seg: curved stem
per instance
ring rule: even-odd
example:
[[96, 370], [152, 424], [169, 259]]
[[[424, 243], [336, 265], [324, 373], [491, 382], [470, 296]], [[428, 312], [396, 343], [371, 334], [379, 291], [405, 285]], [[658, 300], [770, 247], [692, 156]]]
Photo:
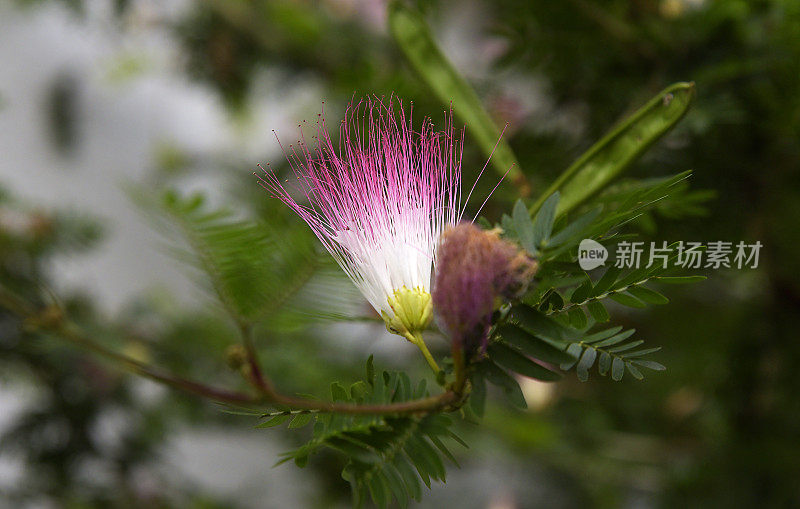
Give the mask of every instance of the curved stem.
[[[258, 362], [252, 339], [252, 331], [249, 325], [240, 327], [245, 342], [250, 368], [250, 382], [260, 393], [255, 395], [213, 387], [199, 382], [179, 377], [112, 350], [90, 338], [75, 324], [67, 320], [60, 308], [52, 306], [39, 310], [33, 305], [0, 286], [0, 305], [20, 318], [26, 328], [51, 334], [66, 340], [97, 355], [116, 362], [129, 372], [186, 392], [212, 400], [228, 404], [252, 406], [263, 405], [278, 405], [300, 410], [334, 413], [382, 415], [428, 413], [449, 409], [462, 398], [457, 391], [448, 390], [436, 396], [411, 401], [381, 405], [361, 405], [319, 401], [280, 394], [263, 374]], [[428, 351], [428, 356], [433, 364], [438, 369]]]

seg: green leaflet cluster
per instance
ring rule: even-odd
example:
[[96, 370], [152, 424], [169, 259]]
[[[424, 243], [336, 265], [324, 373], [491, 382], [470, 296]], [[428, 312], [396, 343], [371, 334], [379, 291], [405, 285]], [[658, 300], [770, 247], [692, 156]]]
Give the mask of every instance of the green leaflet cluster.
[[[661, 348], [640, 348], [644, 340], [630, 338], [636, 330], [623, 330], [621, 326], [596, 329], [595, 324], [609, 321], [610, 315], [602, 301], [608, 297], [622, 305], [639, 308], [669, 302], [666, 296], [644, 285], [651, 282], [684, 283], [702, 280], [703, 276], [679, 275], [675, 250], [666, 262], [624, 271], [613, 266], [594, 279], [577, 264], [577, 246], [583, 238], [590, 238], [609, 245], [632, 236], [620, 234], [621, 227], [664, 207], [674, 215], [693, 212], [692, 207], [677, 212], [664, 205], [672, 194], [689, 194], [685, 181], [691, 173], [685, 172], [671, 177], [616, 185], [596, 197], [573, 218], [559, 217], [559, 191], [545, 199], [533, 219], [522, 201], [517, 202], [510, 216], [504, 215], [499, 226], [505, 236], [516, 240], [541, 263], [534, 288], [518, 302], [506, 306], [496, 313], [486, 357], [475, 364], [471, 376], [472, 389], [471, 408], [478, 415], [483, 415], [487, 382], [498, 385], [515, 406], [525, 407], [525, 401], [513, 373], [543, 381], [553, 381], [561, 377], [556, 369], [567, 370], [574, 368], [580, 381], [588, 380], [590, 369], [596, 365], [599, 374], [620, 381], [626, 371], [638, 380], [643, 378], [640, 368], [659, 370], [666, 369], [660, 363], [642, 358]], [[708, 198], [700, 194], [676, 201], [695, 203]]]
[[[202, 195], [182, 195], [169, 190], [161, 196], [152, 196], [140, 189], [131, 188], [131, 195], [168, 238], [168, 247], [175, 257], [204, 275], [204, 281], [227, 313], [239, 324], [254, 324], [268, 319], [272, 326], [294, 327], [321, 318], [336, 320], [347, 319], [349, 310], [357, 300], [357, 292], [330, 258], [320, 254], [315, 239], [303, 224], [281, 225], [244, 217], [229, 208], [211, 208]], [[320, 292], [331, 296], [326, 299], [319, 299]]]
[[[348, 459], [342, 475], [351, 485], [355, 501], [361, 507], [369, 496], [378, 507], [387, 507], [394, 499], [404, 508], [412, 499], [419, 501], [422, 495], [422, 484], [429, 488], [432, 481], [444, 482], [446, 478], [444, 458], [457, 465], [444, 440], [451, 439], [465, 446], [464, 442], [450, 429], [453, 423], [450, 417], [438, 413], [420, 416], [350, 415], [285, 411], [266, 415], [267, 420], [258, 427], [274, 427], [289, 421], [288, 428], [299, 428], [314, 422], [312, 439], [295, 450], [284, 453], [278, 464], [293, 460], [300, 468], [306, 465], [310, 456], [324, 448], [330, 448], [343, 454]], [[406, 373], [384, 371], [376, 377], [371, 355], [368, 361], [366, 378], [351, 385], [348, 389], [337, 382], [331, 385], [331, 401], [358, 404], [383, 404], [403, 402], [428, 396], [425, 378], [414, 385]]]

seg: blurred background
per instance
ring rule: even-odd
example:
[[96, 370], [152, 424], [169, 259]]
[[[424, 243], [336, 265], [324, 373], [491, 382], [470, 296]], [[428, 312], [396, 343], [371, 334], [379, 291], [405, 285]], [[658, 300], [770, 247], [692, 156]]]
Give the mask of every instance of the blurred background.
[[[695, 81], [698, 98], [686, 118], [629, 170], [633, 177], [651, 177], [693, 169], [692, 186], [713, 199], [679, 220], [661, 216], [636, 225], [653, 240], [763, 242], [758, 270], [715, 270], [706, 283], [668, 289], [671, 305], [639, 311], [613, 307], [614, 319], [664, 349], [653, 358], [669, 367], [639, 383], [629, 377], [619, 384], [597, 376], [582, 384], [570, 372], [560, 384], [522, 383], [530, 409], [522, 413], [495, 399], [481, 427], [463, 427], [470, 449], [458, 455], [462, 466], [423, 498], [422, 507], [501, 508], [800, 507], [800, 383], [794, 372], [800, 360], [796, 330], [800, 297], [800, 2], [793, 0], [529, 0], [416, 2], [446, 55], [475, 88], [497, 124], [511, 123], [506, 135], [535, 194], [618, 121], [671, 82]], [[305, 231], [258, 186], [251, 172], [257, 163], [287, 166], [272, 130], [283, 140], [297, 140], [299, 124], [324, 110], [333, 126], [353, 95], [394, 93], [439, 120], [443, 108], [403, 58], [386, 29], [386, 4], [381, 0], [0, 0], [0, 282], [30, 296], [53, 291], [77, 322], [111, 346], [188, 376], [233, 388], [242, 382], [225, 364], [224, 348], [237, 341], [235, 329], [209, 295], [201, 278], [174, 254], [178, 235], [153, 223], [153, 209], [176, 197], [201, 196], [203, 205]], [[0, 310], [0, 507], [348, 507], [349, 495], [336, 455], [316, 455], [305, 469], [273, 463], [303, 437], [285, 430], [256, 430], [252, 418], [224, 413], [221, 407], [136, 378], [56, 340], [21, 332], [19, 320]], [[288, 391], [322, 392], [332, 378], [356, 378], [367, 355], [374, 352], [378, 365], [408, 368], [419, 364], [413, 348], [388, 337], [381, 323], [346, 324], [319, 319], [310, 324], [296, 315], [275, 317], [257, 336], [266, 368]], [[367, 315], [368, 307], [337, 279], [311, 297]], [[493, 221], [514, 202], [515, 187], [506, 181], [483, 214]], [[463, 181], [472, 182], [485, 161], [467, 138]], [[495, 174], [481, 180], [476, 196], [484, 196], [497, 180]]]

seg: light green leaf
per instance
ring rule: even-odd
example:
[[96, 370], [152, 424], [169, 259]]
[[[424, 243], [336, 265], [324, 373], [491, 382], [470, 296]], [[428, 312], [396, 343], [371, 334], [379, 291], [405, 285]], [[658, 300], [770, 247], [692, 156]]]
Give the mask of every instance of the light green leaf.
[[386, 464], [383, 470], [387, 483], [398, 502], [400, 507], [407, 507], [409, 501], [408, 499], [409, 495], [402, 478], [400, 474], [392, 464]]
[[422, 494], [420, 482], [420, 478], [416, 474], [411, 466], [404, 456], [399, 454], [395, 456], [394, 465], [395, 466], [405, 482], [405, 485], [411, 497], [418, 502], [421, 500]]
[[348, 401], [348, 397], [347, 390], [338, 382], [333, 382], [331, 385], [331, 395], [333, 401]]
[[366, 365], [366, 380], [369, 385], [374, 386], [375, 382], [374, 356], [371, 354], [368, 358]]
[[295, 416], [288, 426], [289, 430], [290, 429], [300, 428], [306, 425], [312, 420], [313, 416], [311, 413], [300, 413]]
[[661, 347], [655, 347], [635, 351], [629, 353], [625, 355], [626, 358], [639, 357], [653, 353], [661, 350]]
[[600, 375], [605, 376], [608, 372], [611, 365], [612, 358], [611, 358], [610, 354], [606, 352], [602, 352], [598, 361], [598, 371]]
[[624, 374], [625, 363], [620, 357], [614, 357], [612, 364], [612, 379], [615, 381], [620, 381]]
[[388, 486], [385, 483], [382, 477], [378, 475], [373, 475], [369, 480], [369, 492], [374, 503], [379, 507], [384, 509], [388, 507], [391, 497]]
[[630, 362], [626, 362], [625, 365], [632, 376], [638, 380], [642, 380], [644, 377], [640, 370]]
[[586, 229], [599, 215], [603, 207], [598, 206], [593, 208], [570, 223], [551, 237], [548, 243], [548, 247], [556, 247], [576, 236]]
[[562, 196], [558, 209], [559, 215], [569, 211], [603, 188], [641, 156], [647, 148], [669, 131], [683, 116], [691, 104], [695, 94], [694, 83], [676, 83], [662, 91], [632, 115], [628, 117], [593, 146], [560, 175], [550, 187], [531, 208], [532, 213], [536, 211], [542, 206], [544, 199], [556, 191], [561, 191]]
[[577, 365], [576, 370], [577, 375], [580, 381], [584, 382], [588, 380], [588, 371], [593, 365], [597, 355], [597, 351], [593, 348], [589, 347], [585, 349], [583, 354]]
[[277, 426], [287, 421], [291, 416], [291, 414], [281, 414], [275, 416], [268, 420], [256, 426], [258, 428], [269, 428]]
[[486, 393], [486, 383], [484, 378], [481, 374], [477, 374], [471, 377], [472, 390], [470, 394], [470, 405], [473, 412], [479, 417], [483, 417], [485, 409]]
[[615, 335], [594, 345], [597, 348], [603, 348], [615, 345], [623, 341], [635, 333], [635, 329], [631, 329], [624, 332]]
[[527, 408], [527, 404], [517, 381], [505, 371], [494, 363], [489, 361], [482, 363], [486, 369], [486, 379], [492, 383], [502, 388], [506, 396], [513, 405], [519, 408], [523, 409]]
[[631, 361], [631, 363], [650, 369], [658, 371], [662, 371], [667, 370], [665, 366], [655, 361], [643, 360], [636, 359]]
[[447, 107], [452, 104], [457, 117], [468, 126], [467, 132], [477, 143], [486, 158], [491, 155], [491, 163], [500, 175], [507, 175], [520, 188], [522, 196], [528, 194], [528, 185], [513, 152], [505, 139], [500, 139], [500, 133], [475, 92], [467, 82], [453, 67], [443, 54], [434, 40], [427, 24], [419, 13], [399, 1], [391, 1], [388, 10], [388, 21], [390, 32], [403, 53], [422, 79], [431, 89], [436, 97]]
[[[585, 343], [592, 343], [603, 340], [612, 336], [618, 333], [622, 330], [622, 326], [615, 326], [610, 328], [599, 331], [586, 336], [581, 340]], [[632, 331], [628, 335], [633, 333]]]
[[560, 197], [560, 193], [556, 192], [547, 198], [537, 213], [533, 223], [533, 238], [532, 243], [538, 252], [539, 246], [544, 246], [549, 241], [555, 219], [556, 209], [558, 205]]
[[571, 343], [565, 352], [573, 358], [569, 361], [566, 361], [559, 366], [563, 370], [568, 370], [572, 368], [578, 361], [579, 357], [582, 352], [582, 347], [580, 343]]
[[521, 246], [531, 253], [536, 253], [538, 249], [538, 245], [534, 240], [534, 224], [530, 216], [527, 208], [521, 200], [517, 200], [512, 212], [514, 227]]

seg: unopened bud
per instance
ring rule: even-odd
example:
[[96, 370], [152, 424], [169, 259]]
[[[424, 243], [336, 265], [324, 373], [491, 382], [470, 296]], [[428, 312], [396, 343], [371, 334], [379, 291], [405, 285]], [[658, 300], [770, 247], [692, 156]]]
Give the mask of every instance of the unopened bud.
[[510, 299], [524, 293], [539, 265], [516, 245], [500, 238], [496, 232], [484, 231], [470, 223], [462, 223], [444, 232], [437, 255], [437, 269], [433, 291], [434, 306], [438, 317], [453, 340], [459, 342], [461, 347], [470, 354], [482, 352], [485, 348], [492, 314], [499, 301]]
[[226, 360], [227, 365], [234, 371], [239, 371], [247, 364], [248, 360], [247, 352], [244, 346], [239, 344], [235, 344], [228, 347], [225, 352]]

